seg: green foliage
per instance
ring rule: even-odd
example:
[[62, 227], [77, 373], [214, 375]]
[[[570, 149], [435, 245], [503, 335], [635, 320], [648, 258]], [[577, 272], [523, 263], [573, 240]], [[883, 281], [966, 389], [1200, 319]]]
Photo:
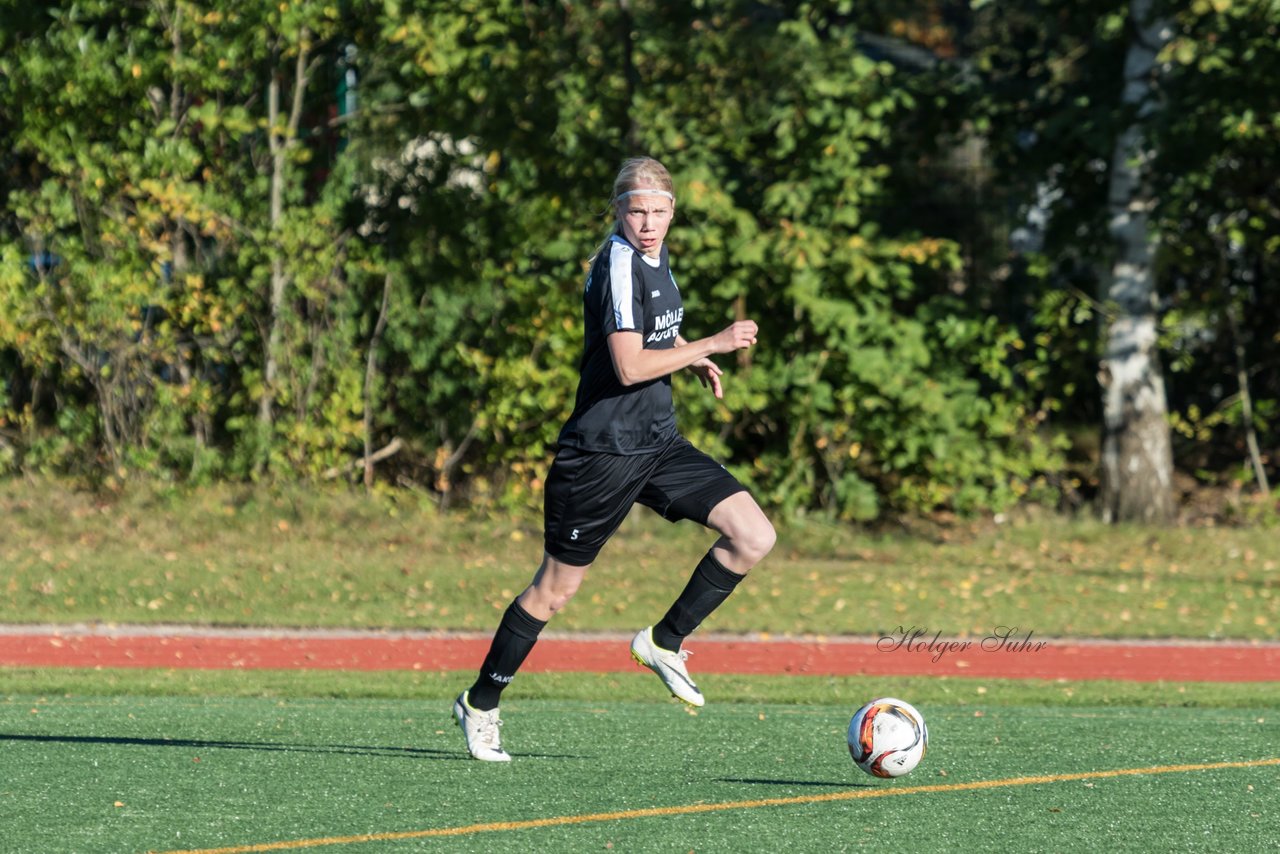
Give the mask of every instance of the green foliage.
[[[1164, 177], [1160, 226], [1173, 236], [1164, 255], [1166, 277], [1170, 281], [1168, 339], [1184, 381], [1178, 427], [1196, 443], [1195, 465], [1218, 469], [1209, 448], [1240, 448], [1243, 431], [1253, 427], [1263, 448], [1275, 448], [1279, 427], [1274, 417], [1280, 406], [1280, 380], [1266, 367], [1276, 359], [1275, 317], [1280, 310], [1280, 291], [1275, 287], [1280, 226], [1272, 167], [1280, 125], [1280, 97], [1269, 87], [1249, 86], [1247, 81], [1280, 74], [1280, 10], [1273, 3], [1194, 3], [1180, 15], [1178, 36], [1165, 51], [1170, 67], [1170, 100], [1196, 108], [1166, 110], [1160, 127], [1164, 142], [1158, 171]], [[1226, 476], [1248, 481], [1255, 477], [1232, 466]], [[1251, 398], [1251, 424], [1241, 403], [1246, 394]], [[1242, 465], [1245, 456], [1239, 450], [1227, 459]]]
[[[1276, 86], [1253, 84], [1280, 75], [1280, 8], [1273, 2], [1157, 3], [1173, 34], [1161, 56], [1156, 100], [1147, 106], [1146, 131], [1156, 159], [1149, 170], [1154, 207], [1150, 217], [1160, 243], [1156, 260], [1162, 348], [1178, 464], [1211, 479], [1236, 479], [1246, 458], [1245, 435], [1252, 427], [1262, 448], [1261, 463], [1274, 474], [1276, 429], [1273, 417], [1280, 391], [1272, 365], [1280, 354], [1274, 319], [1280, 311], [1280, 291], [1274, 287], [1280, 218], [1275, 202], [1276, 115], [1280, 109]], [[977, 73], [970, 95], [974, 113], [986, 129], [999, 181], [1026, 210], [1037, 206], [1048, 218], [1042, 250], [1028, 257], [1038, 329], [1034, 336], [1043, 353], [1049, 397], [1076, 403], [1058, 420], [1097, 423], [1090, 392], [1097, 366], [1094, 323], [1101, 319], [1082, 293], [1096, 293], [1095, 263], [1108, 245], [1105, 196], [1111, 140], [1126, 116], [1119, 110], [1128, 2], [1109, 0], [1064, 6], [1040, 0], [984, 5], [974, 17], [969, 40]], [[1247, 392], [1253, 403], [1251, 421], [1246, 421], [1241, 402]]]
[[[829, 22], [814, 8], [804, 7], [795, 19], [763, 24], [746, 14], [702, 17], [688, 11], [646, 26], [636, 51], [652, 50], [651, 99], [643, 98], [641, 138], [685, 179], [680, 214], [692, 223], [670, 239], [685, 281], [693, 335], [709, 334], [738, 314], [759, 320], [763, 344], [731, 372], [724, 411], [715, 414], [706, 398], [686, 403], [687, 420], [712, 421], [706, 432], [718, 436], [742, 474], [770, 504], [792, 511], [817, 507], [842, 518], [871, 520], [887, 510], [982, 509], [1005, 507], [1026, 492], [1035, 474], [1056, 464], [1052, 450], [1034, 435], [1012, 368], [1016, 334], [946, 294], [945, 283], [961, 264], [956, 244], [907, 228], [891, 235], [876, 221], [877, 208], [886, 191], [896, 126], [907, 121], [918, 105], [890, 67], [860, 55], [852, 29]], [[728, 54], [752, 55], [756, 74], [772, 82], [767, 99], [730, 76]], [[682, 53], [676, 34], [704, 23], [709, 43], [690, 41]]]
[[[268, 4], [164, 2], [136, 8], [95, 0], [4, 16], [0, 31], [5, 183], [0, 230], [0, 353], [21, 370], [0, 392], [1, 466], [204, 480], [341, 476], [361, 454], [400, 438], [405, 449], [382, 470], [439, 498], [505, 506], [538, 506], [543, 472], [573, 398], [581, 340], [580, 294], [586, 259], [605, 232], [608, 186], [621, 159], [643, 151], [664, 160], [677, 179], [678, 217], [669, 242], [686, 305], [685, 338], [708, 336], [739, 316], [761, 323], [761, 346], [725, 361], [726, 400], [716, 401], [687, 377], [677, 379], [681, 425], [776, 508], [866, 521], [897, 512], [980, 511], [1051, 496], [1062, 453], [1039, 426], [1070, 392], [1050, 382], [1062, 338], [989, 311], [993, 284], [967, 294], [956, 285], [975, 269], [971, 239], [913, 213], [912, 161], [938, 156], [939, 106], [958, 111], [967, 103], [954, 86], [930, 90], [864, 50], [846, 4], [575, 4], [384, 2]], [[1044, 108], [1042, 133], [1070, 130]], [[1071, 73], [1038, 66], [1034, 73], [1070, 83]]]
[[[313, 122], [306, 140], [286, 146], [282, 217], [274, 223], [268, 206], [270, 164], [264, 153], [268, 135], [288, 135], [283, 118], [270, 128], [262, 94], [269, 78], [291, 79], [300, 58], [317, 55], [339, 32], [334, 10], [321, 4], [231, 5], [212, 12], [179, 0], [135, 10], [97, 1], [52, 10], [3, 61], [15, 123], [15, 159], [28, 179], [9, 194], [4, 274], [0, 281], [0, 344], [18, 349], [25, 364], [97, 413], [97, 440], [82, 444], [80, 465], [97, 465], [99, 448], [114, 469], [152, 471], [181, 469], [200, 477], [218, 474], [221, 445], [237, 448], [256, 423], [248, 414], [262, 397], [266, 292], [273, 263], [280, 261], [289, 286], [280, 317], [279, 359], [285, 367], [272, 390], [279, 412], [269, 444], [279, 469], [314, 474], [345, 458], [359, 429], [363, 355], [358, 330], [363, 313], [354, 290], [379, 270], [349, 268], [349, 239], [343, 211], [355, 188], [352, 171], [340, 159], [316, 166], [328, 143], [323, 124]], [[60, 428], [36, 410], [24, 418], [29, 444], [37, 446], [42, 432]], [[317, 111], [324, 101], [299, 97], [299, 105]], [[23, 273], [27, 256], [46, 259]]]

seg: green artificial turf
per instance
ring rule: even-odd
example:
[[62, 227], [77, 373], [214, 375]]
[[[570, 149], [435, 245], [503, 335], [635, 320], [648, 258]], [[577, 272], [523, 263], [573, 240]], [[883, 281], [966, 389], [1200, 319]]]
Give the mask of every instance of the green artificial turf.
[[[44, 698], [12, 695], [0, 705], [0, 814], [7, 850], [53, 852], [181, 850], [303, 842], [302, 850], [383, 851], [694, 851], [989, 850], [993, 840], [1012, 851], [1248, 851], [1280, 838], [1277, 766], [1171, 770], [1171, 766], [1268, 760], [1278, 755], [1280, 723], [1269, 709], [973, 706], [919, 703], [932, 732], [929, 752], [916, 772], [894, 781], [872, 779], [851, 764], [844, 742], [850, 710], [846, 704], [720, 703], [693, 714], [670, 702], [513, 699], [504, 704], [504, 741], [516, 760], [505, 766], [468, 760], [445, 703], [397, 700], [280, 700], [256, 698]], [[1132, 769], [1146, 772], [1112, 777], [1108, 772]]]

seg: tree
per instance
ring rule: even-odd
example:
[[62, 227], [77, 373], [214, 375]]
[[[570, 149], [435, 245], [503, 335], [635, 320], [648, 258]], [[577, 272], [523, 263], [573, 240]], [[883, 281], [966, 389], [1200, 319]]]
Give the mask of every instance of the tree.
[[384, 273], [376, 259], [356, 245], [348, 215], [356, 174], [333, 149], [329, 94], [309, 88], [314, 76], [333, 69], [338, 30], [359, 34], [363, 3], [338, 8], [317, 2], [206, 5], [174, 0], [127, 5], [92, 0], [14, 17], [2, 70], [16, 97], [7, 99], [18, 169], [7, 200], [0, 285], [0, 343], [18, 349], [28, 369], [57, 383], [62, 397], [56, 414], [36, 409], [17, 414], [35, 448], [40, 418], [58, 418], [58, 464], [66, 464], [87, 448], [90, 463], [101, 446], [113, 470], [137, 466], [263, 470], [267, 463], [322, 472], [362, 436], [364, 358], [357, 329], [378, 309], [359, 300], [356, 290], [380, 288]]
[[[1263, 489], [1275, 457], [1266, 450], [1280, 390], [1267, 367], [1280, 356], [1268, 319], [1279, 310], [1273, 286], [1276, 222], [1274, 121], [1278, 101], [1273, 87], [1251, 85], [1254, 80], [1273, 78], [1280, 66], [1280, 11], [1273, 3], [1223, 0], [1151, 4], [1136, 10], [1152, 19], [1136, 23], [1128, 4], [1104, 0], [1066, 7], [1037, 0], [981, 7], [970, 44], [975, 60], [974, 112], [988, 127], [998, 183], [1030, 212], [1047, 219], [1042, 250], [1023, 256], [1038, 295], [1039, 334], [1052, 385], [1074, 399], [1069, 414], [1105, 421], [1101, 509], [1107, 518], [1169, 518], [1169, 455], [1202, 480], [1254, 481]], [[1103, 360], [1108, 383], [1103, 410], [1078, 394]], [[1160, 368], [1176, 433], [1169, 444], [1159, 426], [1162, 396], [1156, 370]], [[1145, 43], [1139, 23], [1169, 30]], [[1117, 100], [1115, 80], [1126, 79], [1130, 95]], [[1094, 336], [1088, 326], [1097, 320], [1103, 335]], [[1130, 379], [1114, 381], [1119, 369]]]
[[1148, 123], [1155, 109], [1157, 56], [1169, 38], [1170, 22], [1154, 13], [1150, 0], [1131, 0], [1128, 24], [1129, 42], [1124, 66], [1121, 105], [1129, 120], [1117, 136], [1111, 160], [1108, 199], [1111, 232], [1116, 244], [1116, 256], [1106, 282], [1104, 300], [1109, 312], [1099, 376], [1104, 395], [1100, 509], [1104, 522], [1133, 521], [1164, 524], [1174, 519], [1173, 469], [1165, 389], [1158, 353], [1158, 331], [1152, 227], [1149, 214], [1154, 203], [1146, 173], [1152, 158]]
[[[1041, 278], [1033, 284], [1040, 322], [1049, 328], [1035, 334], [1044, 362], [1060, 375], [1059, 388], [1076, 397], [1093, 372], [1102, 386], [1101, 407], [1075, 404], [1076, 417], [1093, 413], [1103, 422], [1099, 465], [1099, 512], [1106, 519], [1168, 520], [1172, 515], [1172, 469], [1164, 390], [1157, 352], [1159, 336], [1150, 214], [1158, 199], [1150, 179], [1151, 127], [1157, 106], [1150, 77], [1160, 45], [1148, 41], [1164, 30], [1143, 19], [1132, 22], [1124, 4], [1103, 0], [1068, 9], [1037, 0], [1018, 4], [984, 5], [974, 35], [976, 76], [973, 103], [988, 134], [998, 180], [1021, 205], [1024, 217], [1033, 213], [1044, 220], [1041, 245], [1027, 255], [1025, 268]], [[1071, 353], [1072, 325], [1098, 320], [1095, 333], [1078, 337], [1093, 343]], [[1147, 15], [1147, 3], [1134, 11]]]
[[[607, 226], [604, 195], [622, 158], [649, 152], [673, 168], [679, 191], [676, 276], [688, 286], [688, 334], [708, 334], [741, 315], [760, 319], [768, 345], [739, 359], [724, 403], [691, 390], [679, 397], [683, 425], [774, 506], [864, 520], [890, 513], [1005, 507], [1039, 487], [1058, 463], [1054, 444], [1035, 431], [1034, 376], [1017, 368], [1023, 338], [955, 288], [962, 264], [957, 242], [909, 216], [897, 170], [910, 169], [940, 103], [867, 52], [843, 2], [670, 4], [639, 0], [588, 5], [517, 2], [227, 3], [211, 8], [182, 0], [125, 6], [90, 0], [23, 23], [1, 63], [30, 97], [5, 99], [18, 111], [13, 138], [26, 159], [1, 235], [9, 263], [0, 274], [0, 346], [71, 399], [87, 447], [113, 446], [123, 467], [264, 477], [349, 471], [351, 455], [373, 456], [371, 434], [404, 441], [398, 476], [439, 496], [537, 504], [541, 473], [574, 395], [583, 264]], [[120, 442], [100, 436], [120, 391], [104, 382], [134, 375], [140, 428]], [[328, 113], [328, 75], [340, 56], [359, 75], [360, 111], [340, 121]], [[67, 329], [134, 371], [79, 365], [61, 342]], [[31, 272], [20, 265], [32, 234], [56, 248], [60, 263]], [[145, 316], [147, 350], [130, 349], [130, 331]], [[68, 199], [91, 198], [83, 218]]]
[[1280, 201], [1274, 176], [1280, 100], [1276, 87], [1251, 85], [1253, 81], [1274, 79], [1280, 72], [1280, 7], [1260, 2], [1193, 4], [1180, 12], [1175, 37], [1165, 51], [1167, 98], [1180, 106], [1157, 115], [1161, 143], [1153, 173], [1162, 177], [1160, 230], [1176, 236], [1162, 255], [1172, 291], [1163, 337], [1179, 357], [1172, 363], [1174, 382], [1176, 440], [1189, 446], [1190, 468], [1211, 485], [1224, 481], [1235, 488], [1253, 481], [1264, 496], [1275, 477], [1277, 455], [1275, 419], [1280, 412], [1280, 339], [1276, 337], [1274, 319], [1280, 312], [1280, 254]]

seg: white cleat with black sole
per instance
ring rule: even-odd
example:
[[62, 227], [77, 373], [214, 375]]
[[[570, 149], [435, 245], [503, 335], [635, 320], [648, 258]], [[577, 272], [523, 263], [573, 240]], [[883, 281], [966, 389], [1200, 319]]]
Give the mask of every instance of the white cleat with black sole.
[[654, 671], [662, 680], [673, 696], [691, 706], [702, 707], [705, 703], [705, 698], [688, 674], [685, 663], [690, 653], [686, 649], [675, 652], [660, 648], [653, 641], [652, 626], [638, 632], [631, 644], [631, 655], [637, 663]]
[[475, 759], [492, 762], [511, 762], [511, 756], [502, 749], [499, 730], [502, 724], [497, 708], [487, 711], [476, 710], [470, 704], [465, 690], [454, 703], [453, 712], [458, 724], [463, 730], [468, 751]]

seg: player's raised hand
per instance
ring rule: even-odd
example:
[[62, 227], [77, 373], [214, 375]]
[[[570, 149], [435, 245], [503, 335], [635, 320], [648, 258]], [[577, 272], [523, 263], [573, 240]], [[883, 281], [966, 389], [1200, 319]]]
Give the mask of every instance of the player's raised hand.
[[757, 342], [758, 326], [754, 320], [741, 320], [735, 322], [713, 337], [714, 352], [726, 353], [751, 347]]

